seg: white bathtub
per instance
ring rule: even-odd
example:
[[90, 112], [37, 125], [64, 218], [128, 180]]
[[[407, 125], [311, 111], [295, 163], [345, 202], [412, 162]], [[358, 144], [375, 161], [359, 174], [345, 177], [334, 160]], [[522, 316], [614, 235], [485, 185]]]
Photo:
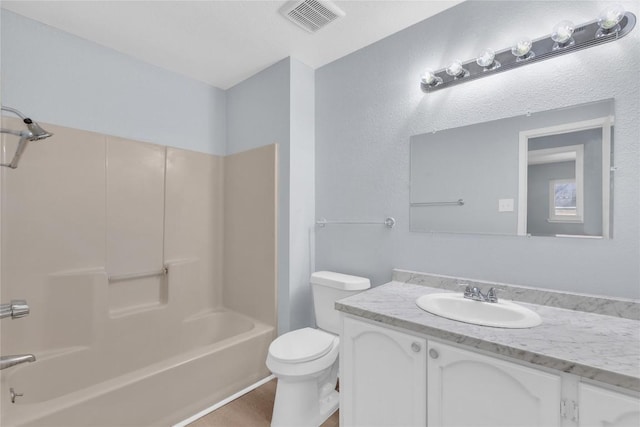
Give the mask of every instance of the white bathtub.
[[[144, 342], [106, 347], [107, 351], [88, 347], [78, 347], [61, 349], [39, 356], [36, 362], [15, 367], [2, 378], [0, 423], [3, 427], [22, 426], [70, 427], [75, 426], [167, 426], [184, 419], [269, 375], [265, 362], [269, 344], [275, 335], [274, 328], [232, 311], [223, 310], [200, 315], [182, 322], [178, 345], [155, 346], [162, 331], [151, 328], [149, 334], [155, 335], [147, 347]], [[15, 404], [10, 403], [9, 388], [25, 395], [17, 398]]]

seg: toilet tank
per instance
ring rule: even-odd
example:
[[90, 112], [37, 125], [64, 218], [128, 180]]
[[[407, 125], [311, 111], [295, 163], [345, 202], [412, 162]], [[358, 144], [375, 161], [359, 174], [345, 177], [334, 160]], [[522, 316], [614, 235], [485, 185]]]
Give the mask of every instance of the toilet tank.
[[312, 274], [310, 280], [313, 295], [316, 323], [319, 328], [328, 332], [338, 335], [340, 331], [340, 317], [339, 312], [334, 309], [334, 305], [335, 301], [358, 293], [366, 289], [370, 288], [370, 280], [366, 278], [327, 271], [320, 271]]

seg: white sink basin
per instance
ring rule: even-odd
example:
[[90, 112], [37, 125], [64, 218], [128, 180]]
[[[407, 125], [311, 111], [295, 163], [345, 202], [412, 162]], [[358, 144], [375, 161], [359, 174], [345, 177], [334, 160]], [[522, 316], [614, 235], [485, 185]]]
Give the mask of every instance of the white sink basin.
[[416, 303], [423, 310], [436, 315], [458, 321], [479, 325], [504, 328], [529, 328], [537, 326], [542, 323], [540, 316], [531, 310], [509, 301], [499, 301], [495, 303], [481, 302], [464, 298], [462, 294], [448, 293], [427, 294], [417, 298]]

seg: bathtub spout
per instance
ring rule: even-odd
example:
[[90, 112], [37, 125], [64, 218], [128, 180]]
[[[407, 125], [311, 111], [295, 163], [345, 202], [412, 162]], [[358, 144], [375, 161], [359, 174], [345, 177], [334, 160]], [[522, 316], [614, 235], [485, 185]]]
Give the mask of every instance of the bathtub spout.
[[23, 354], [25, 355], [20, 355], [0, 356], [0, 370], [8, 368], [18, 364], [29, 362], [34, 362], [36, 359], [33, 354]]

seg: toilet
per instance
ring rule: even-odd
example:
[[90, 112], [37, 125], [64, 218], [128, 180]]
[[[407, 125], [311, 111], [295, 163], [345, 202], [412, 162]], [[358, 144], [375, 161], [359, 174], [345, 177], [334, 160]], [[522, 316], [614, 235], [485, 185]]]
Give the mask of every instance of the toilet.
[[334, 309], [335, 301], [360, 292], [371, 287], [369, 279], [327, 271], [312, 273], [310, 280], [312, 290], [317, 328], [303, 328], [286, 333], [275, 339], [270, 345], [266, 365], [278, 379], [271, 427], [318, 427], [338, 409], [339, 396], [335, 389], [338, 375], [339, 332], [341, 327], [339, 312]]

